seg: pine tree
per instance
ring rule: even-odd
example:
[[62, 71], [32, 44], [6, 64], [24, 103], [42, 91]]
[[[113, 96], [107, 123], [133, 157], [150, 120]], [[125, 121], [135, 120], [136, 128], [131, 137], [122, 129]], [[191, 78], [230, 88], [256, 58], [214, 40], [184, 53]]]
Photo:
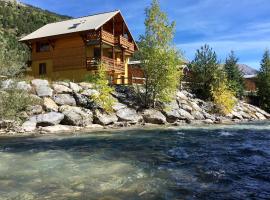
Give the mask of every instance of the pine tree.
[[261, 108], [269, 112], [270, 112], [270, 59], [269, 50], [266, 50], [263, 56], [263, 58], [261, 62], [261, 66], [260, 70], [258, 74], [257, 81], [258, 95]]
[[223, 78], [221, 77], [225, 77], [217, 60], [217, 56], [213, 49], [208, 46], [210, 45], [205, 45], [196, 51], [195, 59], [194, 59], [189, 66], [190, 69], [192, 74], [189, 81], [192, 92], [197, 95], [198, 98], [201, 98], [206, 100], [210, 100], [212, 97], [211, 90], [213, 86], [217, 85], [217, 82]]
[[145, 34], [140, 37], [140, 50], [138, 56], [142, 62], [142, 67], [144, 71], [145, 77], [145, 81], [143, 93], [141, 94], [143, 103], [145, 107], [155, 107], [156, 102], [160, 101], [167, 102], [171, 100], [173, 95], [178, 87], [180, 82], [181, 71], [178, 66], [180, 62], [180, 54], [174, 47], [172, 43], [174, 37], [175, 27], [175, 22], [170, 23], [166, 14], [161, 11], [158, 0], [153, 0], [153, 1], [150, 7], [146, 9], [145, 30]]
[[244, 92], [244, 87], [245, 87], [244, 83], [244, 79], [243, 74], [239, 69], [237, 65], [238, 59], [235, 55], [233, 51], [231, 51], [231, 52], [227, 58], [226, 57], [226, 61], [224, 67], [226, 74], [229, 86], [229, 90], [230, 88], [235, 93], [237, 97], [241, 98], [243, 96]]

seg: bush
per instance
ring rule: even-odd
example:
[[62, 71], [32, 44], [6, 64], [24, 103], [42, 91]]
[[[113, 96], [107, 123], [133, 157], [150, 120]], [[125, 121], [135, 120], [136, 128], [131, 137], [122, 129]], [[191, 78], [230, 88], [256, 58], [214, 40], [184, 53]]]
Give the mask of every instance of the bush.
[[236, 104], [236, 100], [234, 92], [231, 91], [228, 87], [226, 83], [226, 81], [222, 81], [218, 86], [214, 87], [212, 87], [211, 92], [213, 101], [216, 105], [217, 109], [215, 111], [220, 114], [225, 115], [226, 115], [232, 112], [233, 109]]
[[34, 105], [42, 103], [32, 97], [25, 91], [16, 89], [15, 87], [12, 87], [5, 91], [1, 91], [0, 96], [0, 119], [13, 120], [22, 121], [23, 119], [22, 115], [21, 115], [28, 107]]
[[101, 63], [98, 68], [98, 70], [96, 74], [87, 75], [86, 80], [87, 82], [94, 83], [95, 87], [95, 89], [100, 93], [98, 94], [94, 94], [94, 95], [90, 97], [107, 112], [112, 112], [112, 107], [115, 103], [115, 101], [111, 94], [114, 90], [114, 88], [110, 87], [108, 83], [108, 76], [106, 70], [106, 66], [103, 66], [105, 65]]

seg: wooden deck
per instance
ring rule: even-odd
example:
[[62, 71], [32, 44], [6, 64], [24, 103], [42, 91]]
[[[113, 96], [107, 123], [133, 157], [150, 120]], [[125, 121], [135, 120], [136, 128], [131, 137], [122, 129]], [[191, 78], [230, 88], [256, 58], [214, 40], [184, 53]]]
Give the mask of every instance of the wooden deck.
[[113, 46], [118, 46], [118, 45], [123, 48], [127, 50], [127, 51], [134, 52], [135, 50], [135, 44], [131, 42], [127, 41], [129, 40], [127, 39], [121, 35], [117, 36], [116, 36], [106, 31], [102, 30], [100, 31], [94, 32], [90, 32], [87, 36], [87, 41], [90, 41], [88, 42], [93, 43], [93, 41], [99, 41], [101, 40], [103, 42]]
[[115, 60], [112, 59], [104, 56], [103, 55], [101, 59], [92, 57], [88, 57], [86, 61], [87, 70], [91, 71], [92, 70], [97, 70], [100, 63], [101, 61], [106, 67], [107, 71], [112, 71], [116, 73], [125, 73], [125, 66], [123, 62]]

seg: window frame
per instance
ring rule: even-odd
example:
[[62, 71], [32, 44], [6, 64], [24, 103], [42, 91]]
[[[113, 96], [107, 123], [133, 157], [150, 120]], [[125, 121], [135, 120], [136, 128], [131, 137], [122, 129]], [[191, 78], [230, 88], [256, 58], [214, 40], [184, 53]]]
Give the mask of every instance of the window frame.
[[50, 52], [50, 43], [48, 42], [37, 42], [36, 45], [36, 51], [37, 53], [44, 52]]
[[45, 63], [39, 63], [39, 76], [42, 76], [47, 75], [47, 64]]

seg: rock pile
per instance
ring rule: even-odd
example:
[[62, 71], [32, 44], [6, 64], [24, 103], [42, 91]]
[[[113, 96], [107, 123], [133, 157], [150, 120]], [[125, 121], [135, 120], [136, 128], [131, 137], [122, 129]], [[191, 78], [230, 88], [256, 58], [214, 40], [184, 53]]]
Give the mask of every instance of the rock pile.
[[[239, 101], [232, 112], [227, 116], [220, 116], [212, 113], [215, 105], [210, 102], [205, 102], [199, 99], [194, 98], [194, 96], [186, 91], [178, 91], [174, 100], [168, 104], [162, 104], [162, 109], [151, 109], [143, 110], [137, 101], [134, 93], [130, 88], [122, 86], [117, 86], [115, 92], [111, 95], [116, 101], [112, 113], [106, 113], [103, 108], [96, 104], [90, 97], [94, 94], [98, 94], [93, 85], [89, 83], [57, 82], [50, 84], [47, 80], [35, 79], [31, 83], [21, 82], [17, 83], [17, 88], [30, 92], [33, 97], [38, 98], [43, 100], [43, 104], [29, 107], [26, 112], [28, 115], [28, 120], [21, 125], [20, 130], [22, 132], [65, 132], [81, 130], [81, 128], [88, 129], [108, 127], [123, 127], [140, 124], [141, 125], [148, 123], [153, 124], [158, 124], [162, 125], [167, 124], [180, 125], [184, 123], [203, 123], [208, 124], [237, 122], [255, 120], [263, 120], [270, 119], [270, 114], [256, 107], [243, 102]], [[1, 121], [0, 124], [0, 129], [10, 129], [10, 122]], [[7, 89], [13, 80], [7, 80], [2, 82], [1, 86], [3, 90]]]

